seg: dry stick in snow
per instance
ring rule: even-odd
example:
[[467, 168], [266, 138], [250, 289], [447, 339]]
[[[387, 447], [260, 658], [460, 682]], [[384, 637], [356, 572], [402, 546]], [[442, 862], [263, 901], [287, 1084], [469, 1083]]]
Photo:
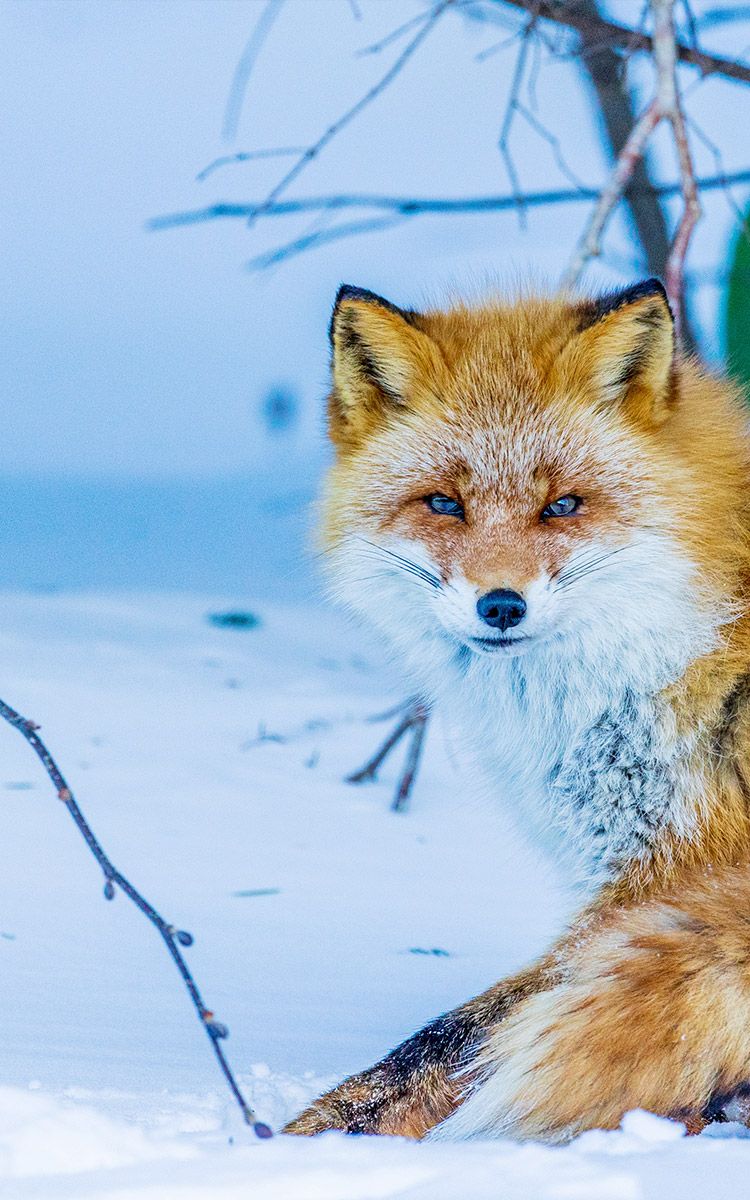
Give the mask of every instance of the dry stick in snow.
[[419, 766], [430, 710], [422, 700], [415, 698], [382, 715], [381, 720], [399, 713], [403, 714], [392, 731], [372, 757], [360, 768], [347, 777], [347, 782], [356, 784], [376, 780], [379, 768], [407, 733], [411, 735], [405, 764], [398, 783], [391, 811], [398, 812], [405, 811]]
[[411, 790], [419, 768], [429, 715], [429, 708], [417, 701], [410, 710], [410, 727], [411, 739], [408, 747], [406, 760], [392, 806], [392, 811], [397, 812], [404, 811], [408, 805]]
[[666, 120], [671, 125], [680, 168], [680, 189], [683, 200], [683, 212], [671, 245], [665, 272], [665, 286], [675, 317], [678, 335], [684, 279], [684, 263], [691, 235], [701, 213], [698, 192], [676, 76], [677, 54], [673, 12], [674, 0], [650, 0], [654, 20], [653, 51], [657, 79], [655, 95], [636, 122], [593, 211], [563, 281], [563, 287], [572, 288], [577, 284], [588, 261], [601, 253], [601, 238], [643, 155], [648, 140], [661, 122]]
[[190, 970], [179, 947], [192, 945], [192, 935], [167, 923], [153, 907], [116, 868], [107, 856], [80, 809], [70, 788], [47, 747], [38, 735], [39, 726], [22, 716], [0, 699], [0, 716], [21, 733], [39, 758], [57, 793], [103, 872], [105, 878], [104, 893], [106, 900], [114, 899], [116, 885], [157, 929], [178, 969], [201, 1022], [208, 1036], [223, 1075], [246, 1123], [251, 1126], [258, 1137], [267, 1138], [272, 1136], [271, 1128], [259, 1119], [244, 1098], [220, 1044], [229, 1034], [226, 1026], [216, 1020], [212, 1011], [206, 1007]]

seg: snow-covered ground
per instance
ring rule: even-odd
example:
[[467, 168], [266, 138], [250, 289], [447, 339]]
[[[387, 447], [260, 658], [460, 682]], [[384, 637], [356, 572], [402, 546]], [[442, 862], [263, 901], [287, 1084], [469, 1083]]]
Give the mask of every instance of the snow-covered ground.
[[[188, 954], [207, 1001], [232, 1032], [226, 1048], [261, 1116], [278, 1126], [326, 1083], [368, 1064], [420, 1024], [514, 968], [542, 948], [561, 918], [557, 885], [488, 799], [473, 792], [447, 729], [434, 728], [409, 813], [395, 816], [388, 808], [397, 765], [390, 762], [380, 783], [357, 789], [341, 780], [375, 745], [383, 728], [366, 720], [402, 694], [383, 668], [381, 651], [301, 588], [278, 585], [250, 608], [260, 620], [256, 628], [216, 628], [206, 617], [236, 606], [226, 596], [101, 594], [0, 595], [0, 696], [37, 720], [110, 855], [168, 918], [197, 938]], [[726, 1125], [690, 1140], [676, 1126], [641, 1113], [629, 1116], [621, 1133], [589, 1134], [563, 1149], [486, 1142], [452, 1146], [385, 1139], [255, 1139], [239, 1122], [175, 970], [153, 930], [122, 896], [106, 904], [98, 870], [30, 751], [14, 731], [0, 727], [0, 823], [2, 830], [0, 1196], [15, 1198], [138, 1200], [359, 1200], [394, 1197], [425, 1200], [639, 1200], [742, 1195], [750, 1177], [750, 1141]]]

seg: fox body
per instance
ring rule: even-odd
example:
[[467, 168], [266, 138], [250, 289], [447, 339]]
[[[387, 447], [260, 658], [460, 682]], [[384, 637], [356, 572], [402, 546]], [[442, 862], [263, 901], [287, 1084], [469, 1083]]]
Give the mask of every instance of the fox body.
[[317, 1101], [287, 1128], [299, 1134], [329, 1129], [440, 1137], [498, 1134], [561, 1140], [590, 1127], [615, 1127], [628, 1108], [643, 1107], [685, 1120], [692, 1129], [742, 1106], [750, 1089], [750, 442], [745, 406], [734, 388], [676, 350], [671, 313], [661, 285], [654, 280], [595, 301], [556, 295], [422, 313], [399, 309], [369, 292], [342, 287], [332, 319], [333, 379], [328, 418], [336, 455], [325, 493], [324, 535], [333, 586], [340, 599], [384, 634], [420, 695], [446, 712], [498, 793], [539, 839], [566, 861], [580, 896], [581, 913], [544, 959], [434, 1022], [378, 1063]]

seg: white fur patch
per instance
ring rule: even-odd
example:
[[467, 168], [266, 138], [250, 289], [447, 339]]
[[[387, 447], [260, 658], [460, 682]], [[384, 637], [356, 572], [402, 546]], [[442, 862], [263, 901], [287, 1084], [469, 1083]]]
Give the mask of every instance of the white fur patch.
[[446, 582], [420, 543], [395, 540], [379, 545], [366, 538], [350, 537], [335, 553], [332, 564], [335, 594], [382, 632], [417, 690], [437, 705], [454, 728], [461, 745], [469, 747], [496, 794], [553, 855], [566, 858], [577, 885], [592, 892], [628, 862], [647, 855], [666, 827], [689, 837], [696, 809], [695, 782], [684, 768], [698, 731], [688, 741], [677, 739], [671, 713], [658, 694], [683, 674], [689, 662], [713, 648], [723, 616], [700, 605], [693, 566], [666, 534], [635, 532], [631, 542], [620, 546], [590, 545], [574, 557], [556, 580], [541, 575], [527, 588], [527, 616], [509, 635], [528, 638], [517, 647], [482, 652], [470, 639], [494, 633], [476, 615], [477, 591], [459, 574]]

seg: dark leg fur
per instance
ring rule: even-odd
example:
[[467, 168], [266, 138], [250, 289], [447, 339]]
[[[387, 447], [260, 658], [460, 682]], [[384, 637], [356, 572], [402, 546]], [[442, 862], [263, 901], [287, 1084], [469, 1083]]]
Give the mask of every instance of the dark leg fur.
[[315, 1102], [284, 1129], [286, 1133], [309, 1135], [332, 1129], [340, 1129], [351, 1133], [388, 1134], [420, 1138], [431, 1128], [450, 1115], [460, 1102], [460, 1090], [455, 1080], [456, 1073], [471, 1061], [488, 1031], [500, 1021], [523, 999], [553, 982], [549, 961], [495, 986], [468, 1003], [442, 1016], [408, 1039], [371, 1068], [348, 1079]]

